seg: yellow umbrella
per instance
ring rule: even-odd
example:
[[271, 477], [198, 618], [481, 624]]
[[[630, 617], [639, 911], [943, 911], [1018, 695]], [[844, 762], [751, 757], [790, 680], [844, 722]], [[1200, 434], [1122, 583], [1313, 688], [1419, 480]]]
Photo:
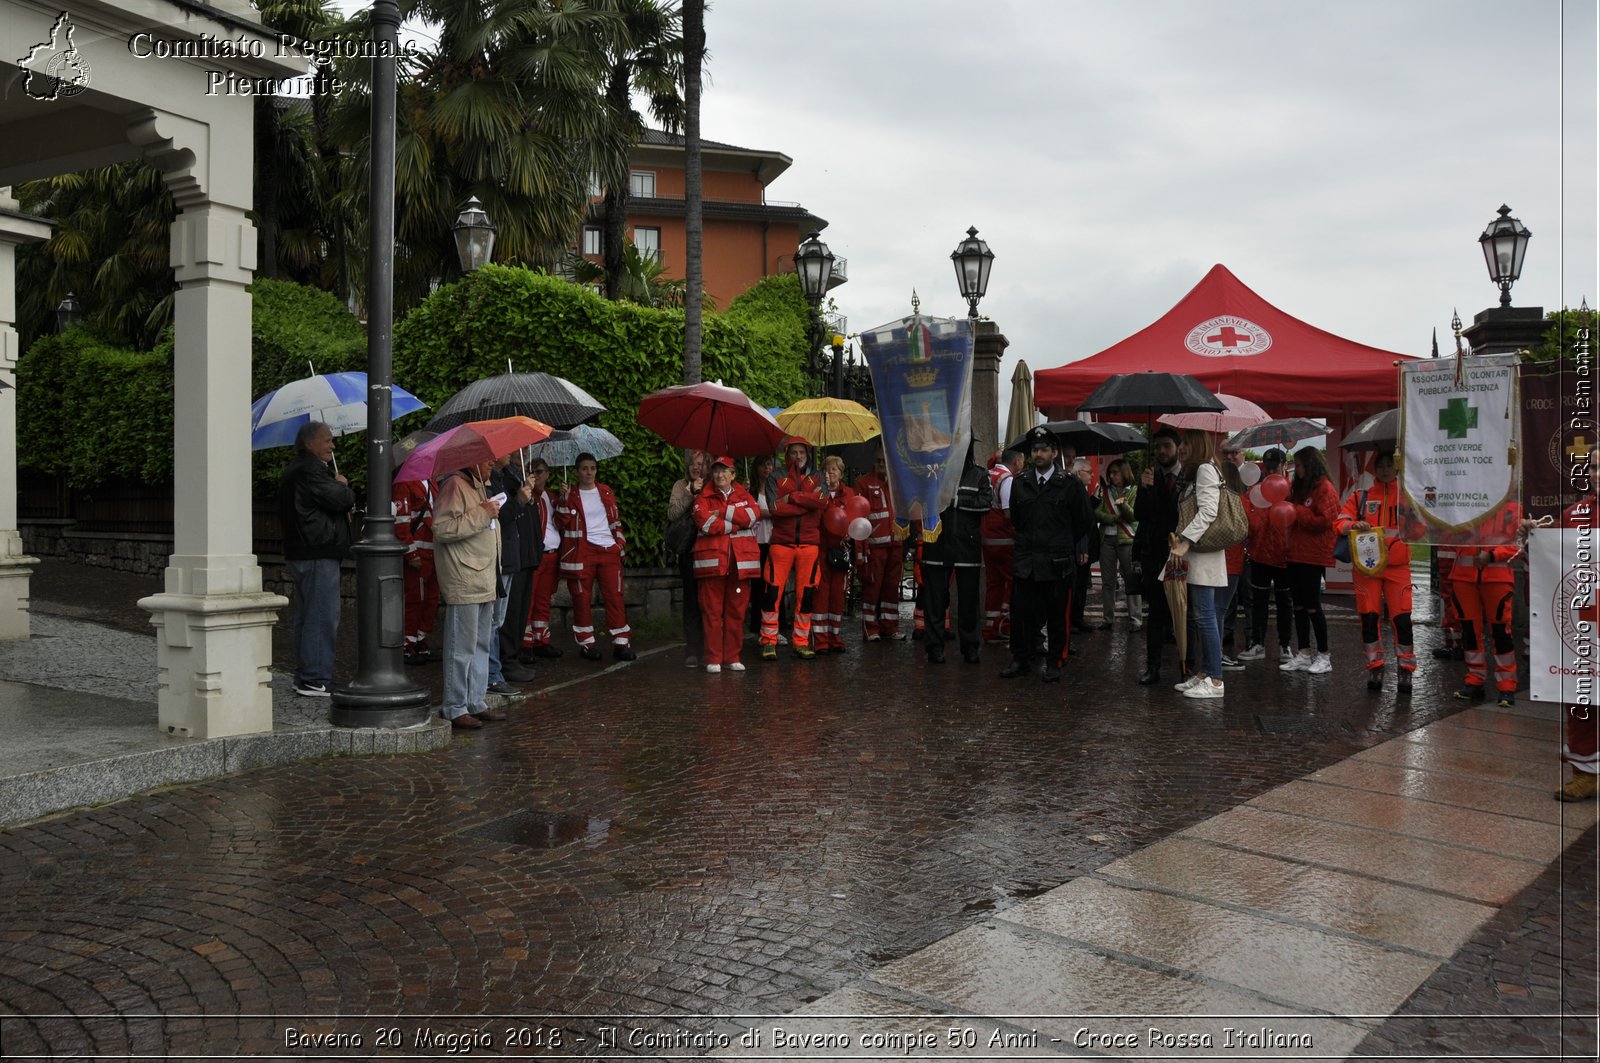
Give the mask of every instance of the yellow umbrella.
[[1034, 406], [1034, 394], [1032, 373], [1024, 361], [1019, 361], [1011, 379], [1012, 388], [1005, 435], [999, 443], [1003, 446], [1009, 441], [1019, 439], [1039, 421]]
[[867, 408], [852, 400], [821, 397], [800, 400], [775, 415], [776, 422], [790, 435], [802, 437], [815, 446], [832, 446], [864, 442], [882, 434], [878, 418]]

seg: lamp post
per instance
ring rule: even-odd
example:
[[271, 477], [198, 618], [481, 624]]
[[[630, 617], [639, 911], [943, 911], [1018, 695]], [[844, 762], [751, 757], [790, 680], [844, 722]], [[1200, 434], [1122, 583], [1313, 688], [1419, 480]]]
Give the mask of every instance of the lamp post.
[[1511, 216], [1509, 207], [1503, 204], [1498, 213], [1498, 217], [1492, 220], [1478, 239], [1491, 280], [1499, 286], [1501, 292], [1500, 307], [1507, 308], [1511, 307], [1510, 291], [1513, 283], [1519, 278], [1531, 232], [1516, 218]]
[[977, 305], [986, 292], [994, 255], [985, 241], [979, 239], [976, 227], [969, 227], [966, 237], [951, 254], [961, 294], [969, 304], [969, 319], [978, 318]]
[[[820, 304], [831, 280], [835, 258], [827, 245], [820, 240], [818, 232], [812, 231], [799, 246], [794, 256], [796, 270], [799, 275], [804, 295], [810, 307], [808, 335], [808, 371], [819, 376], [818, 349], [821, 344]], [[825, 375], [823, 379], [825, 394], [828, 389]]]
[[466, 207], [458, 216], [452, 228], [462, 272], [469, 273], [491, 261], [497, 231], [477, 197], [473, 196], [469, 200]]
[[69, 291], [54, 311], [58, 333], [64, 333], [76, 324], [80, 323], [83, 317], [83, 306], [74, 293]]
[[333, 689], [329, 720], [334, 726], [396, 728], [425, 724], [429, 715], [429, 692], [407, 680], [403, 670], [403, 546], [395, 536], [391, 506], [393, 465], [391, 430], [393, 289], [395, 193], [396, 61], [400, 18], [396, 0], [374, 0], [371, 18], [375, 56], [372, 68], [370, 141], [371, 145], [368, 316], [367, 512], [361, 541], [353, 548], [357, 565], [358, 674]]

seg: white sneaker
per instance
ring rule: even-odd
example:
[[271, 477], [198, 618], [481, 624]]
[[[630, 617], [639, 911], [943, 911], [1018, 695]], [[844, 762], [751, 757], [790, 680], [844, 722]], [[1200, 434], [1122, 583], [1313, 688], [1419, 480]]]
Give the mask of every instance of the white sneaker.
[[1330, 653], [1318, 653], [1305, 670], [1312, 674], [1329, 674], [1332, 670]]
[[1286, 646], [1280, 646], [1279, 653], [1279, 657], [1280, 663], [1288, 662], [1294, 655], [1292, 650]]
[[1130, 625], [1133, 630], [1140, 630], [1143, 626], [1143, 621], [1138, 615], [1130, 613], [1129, 615]]
[[730, 672], [742, 672], [746, 670], [746, 666], [739, 661], [733, 661], [726, 666]]
[[709, 674], [719, 674], [722, 670], [722, 665], [715, 663], [705, 665], [705, 671]]
[[1311, 654], [1296, 653], [1288, 657], [1280, 666], [1280, 670], [1285, 672], [1306, 671], [1311, 669], [1314, 659]]
[[1205, 681], [1196, 684], [1184, 691], [1184, 697], [1199, 699], [1212, 699], [1224, 697], [1224, 684]]
[[1196, 672], [1184, 680], [1174, 685], [1174, 689], [1181, 692], [1186, 691], [1206, 678], [1204, 674]]
[[1265, 647], [1261, 644], [1253, 644], [1245, 650], [1241, 652], [1237, 655], [1237, 660], [1244, 661], [1257, 660], [1261, 660], [1265, 658], [1266, 654]]

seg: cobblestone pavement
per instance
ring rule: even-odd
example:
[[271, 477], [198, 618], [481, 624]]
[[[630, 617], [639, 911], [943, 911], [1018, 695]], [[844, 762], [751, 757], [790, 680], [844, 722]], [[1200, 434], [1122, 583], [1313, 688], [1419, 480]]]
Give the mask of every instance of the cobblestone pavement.
[[[1355, 625], [1334, 624], [1335, 675], [1280, 675], [1272, 661], [1229, 675], [1225, 702], [1187, 702], [1166, 686], [1136, 686], [1143, 642], [1120, 626], [1083, 639], [1062, 685], [999, 681], [1000, 647], [986, 647], [982, 665], [927, 665], [914, 643], [851, 644], [848, 653], [713, 676], [685, 669], [673, 650], [605, 671], [569, 656], [540, 669], [544, 690], [513, 709], [513, 718], [435, 753], [389, 758], [326, 759], [165, 791], [0, 832], [0, 1046], [8, 1055], [318, 1053], [295, 1038], [309, 1032], [361, 1035], [361, 1055], [385, 1055], [376, 1041], [385, 1026], [490, 1035], [501, 1052], [550, 1050], [539, 1026], [482, 1016], [564, 1016], [561, 1051], [588, 1054], [605, 1016], [656, 1016], [660, 1030], [704, 1028], [700, 1016], [786, 1013], [885, 963], [1279, 785], [1449, 713], [1452, 679], [1429, 660], [1410, 700], [1363, 689]], [[1530, 957], [1561, 955], [1561, 926], [1548, 913], [1573, 914], [1570, 889], [1545, 876], [1510, 929]], [[1475, 942], [1423, 990], [1449, 977], [1492, 983], [1507, 946]], [[77, 610], [66, 581], [35, 581], [42, 610]], [[1397, 1017], [1372, 1040], [1409, 1049], [1413, 1034]]]

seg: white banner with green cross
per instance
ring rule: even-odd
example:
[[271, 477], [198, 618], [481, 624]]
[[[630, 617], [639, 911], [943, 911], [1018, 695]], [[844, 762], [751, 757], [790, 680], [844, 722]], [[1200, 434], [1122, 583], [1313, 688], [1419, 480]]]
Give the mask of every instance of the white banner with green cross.
[[1408, 362], [1401, 366], [1401, 467], [1402, 509], [1428, 530], [1421, 538], [1440, 544], [1497, 544], [1511, 541], [1520, 512], [1519, 440], [1521, 419], [1518, 398], [1518, 356], [1509, 354]]

